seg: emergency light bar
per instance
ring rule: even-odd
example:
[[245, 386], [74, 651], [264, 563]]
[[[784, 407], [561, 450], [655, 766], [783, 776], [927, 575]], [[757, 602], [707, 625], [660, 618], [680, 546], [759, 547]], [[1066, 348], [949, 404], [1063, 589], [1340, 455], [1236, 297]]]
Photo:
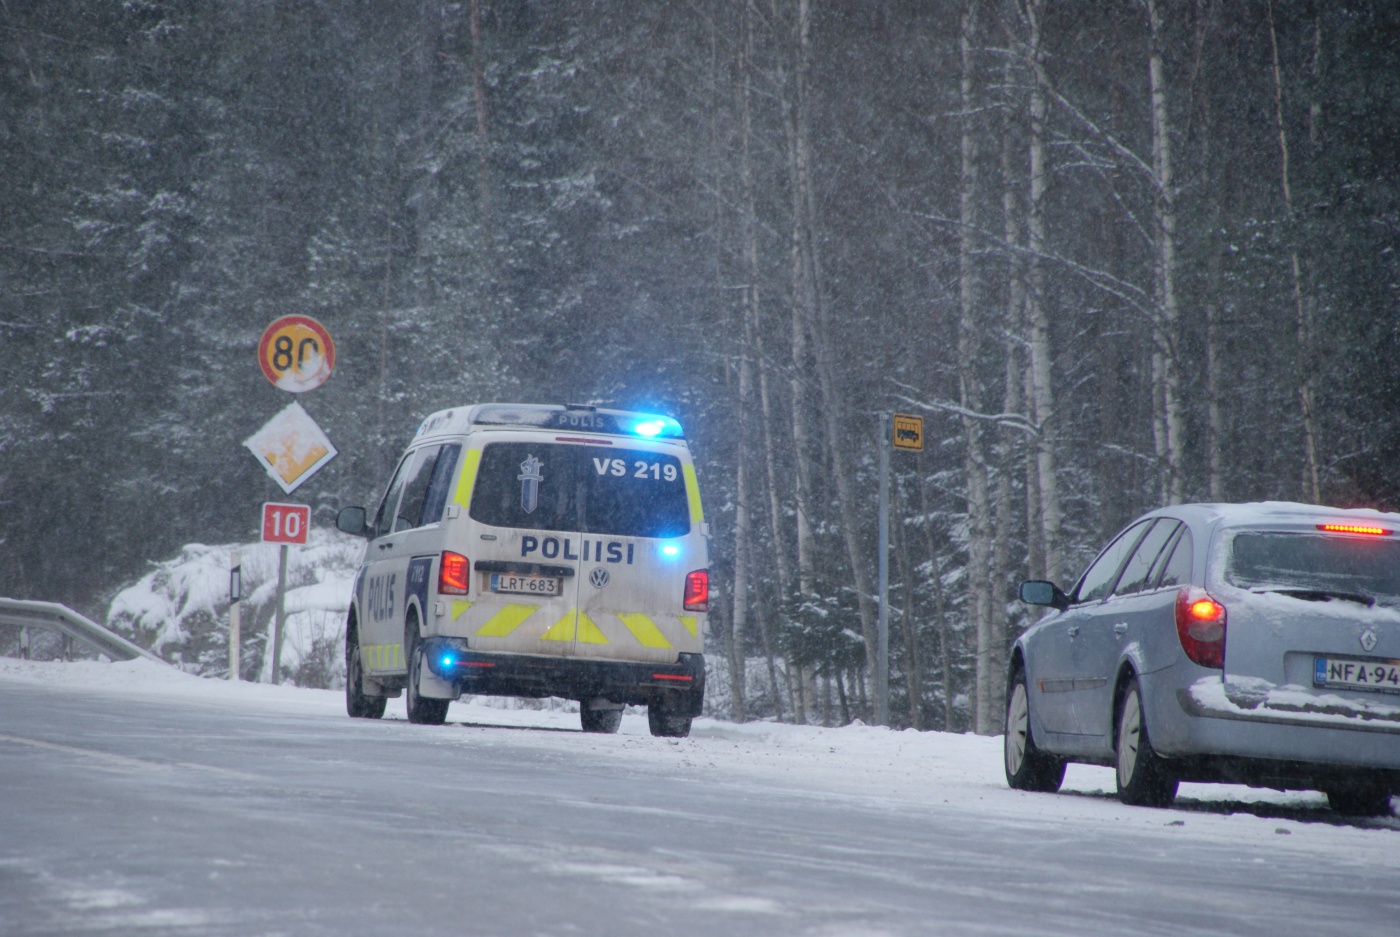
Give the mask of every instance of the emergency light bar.
[[588, 431], [610, 435], [634, 436], [646, 439], [681, 439], [685, 436], [679, 421], [667, 416], [581, 406], [562, 407], [538, 405], [485, 405], [478, 410], [472, 420], [473, 425], [516, 426], [577, 431]]

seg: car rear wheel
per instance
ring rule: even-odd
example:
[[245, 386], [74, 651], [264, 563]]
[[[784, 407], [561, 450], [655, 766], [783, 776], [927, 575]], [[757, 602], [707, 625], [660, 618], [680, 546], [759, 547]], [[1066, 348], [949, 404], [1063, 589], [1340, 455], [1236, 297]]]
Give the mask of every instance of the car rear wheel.
[[345, 656], [346, 672], [346, 707], [349, 717], [376, 719], [381, 718], [385, 711], [387, 701], [385, 697], [366, 696], [363, 692], [363, 673], [357, 629], [352, 618], [346, 632]]
[[409, 670], [405, 694], [408, 721], [415, 724], [440, 725], [444, 723], [451, 700], [426, 698], [419, 695], [419, 684], [423, 663], [423, 650], [419, 635], [419, 626], [416, 618], [410, 617], [406, 628], [405, 647]]
[[1167, 806], [1175, 799], [1179, 781], [1152, 747], [1144, 717], [1138, 680], [1134, 677], [1129, 680], [1122, 697], [1117, 725], [1117, 788], [1119, 799], [1125, 804], [1139, 806]]
[[1024, 669], [1018, 668], [1013, 675], [1008, 694], [1004, 740], [1004, 766], [1007, 783], [1012, 789], [1053, 793], [1060, 788], [1065, 772], [1065, 762], [1040, 750], [1034, 743], [1030, 722], [1030, 702]]
[[1349, 816], [1365, 817], [1390, 816], [1392, 791], [1387, 787], [1363, 785], [1333, 788], [1325, 791], [1331, 808], [1337, 813]]
[[671, 712], [665, 705], [658, 701], [648, 705], [648, 720], [650, 732], [653, 736], [681, 738], [688, 736], [692, 723], [692, 717], [688, 715], [681, 715]]
[[581, 728], [586, 733], [611, 734], [618, 732], [622, 719], [623, 709], [593, 709], [589, 708], [587, 701], [582, 701], [580, 705]]

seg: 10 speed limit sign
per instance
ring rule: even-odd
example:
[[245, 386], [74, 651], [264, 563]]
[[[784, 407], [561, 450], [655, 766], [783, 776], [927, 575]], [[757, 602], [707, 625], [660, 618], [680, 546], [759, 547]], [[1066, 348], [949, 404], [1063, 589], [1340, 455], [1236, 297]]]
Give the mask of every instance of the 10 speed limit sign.
[[277, 503], [264, 503], [262, 523], [262, 543], [272, 543], [305, 545], [307, 540], [310, 523], [309, 513], [310, 509], [308, 505]]
[[304, 315], [289, 315], [278, 319], [269, 325], [262, 335], [258, 348], [259, 363], [264, 374], [278, 388], [293, 393], [300, 393], [317, 388], [331, 375], [335, 361], [335, 348], [329, 332], [316, 320]]

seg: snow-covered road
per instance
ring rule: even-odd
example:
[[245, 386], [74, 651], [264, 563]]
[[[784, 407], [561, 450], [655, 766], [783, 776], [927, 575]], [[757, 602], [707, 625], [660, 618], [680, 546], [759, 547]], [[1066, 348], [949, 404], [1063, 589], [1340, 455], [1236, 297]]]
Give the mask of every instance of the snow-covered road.
[[1127, 809], [1113, 800], [1111, 772], [1073, 767], [1059, 796], [1007, 791], [1000, 775], [1000, 739], [860, 727], [833, 729], [698, 720], [690, 740], [653, 739], [642, 716], [628, 715], [619, 736], [584, 736], [573, 713], [454, 703], [444, 727], [409, 726], [395, 700], [384, 723], [349, 720], [337, 693], [203, 680], [148, 663], [34, 663], [0, 660], [0, 934], [291, 934], [631, 935], [1214, 934], [1393, 934], [1400, 919], [1400, 819], [1340, 823], [1320, 796], [1186, 785], [1176, 810]]

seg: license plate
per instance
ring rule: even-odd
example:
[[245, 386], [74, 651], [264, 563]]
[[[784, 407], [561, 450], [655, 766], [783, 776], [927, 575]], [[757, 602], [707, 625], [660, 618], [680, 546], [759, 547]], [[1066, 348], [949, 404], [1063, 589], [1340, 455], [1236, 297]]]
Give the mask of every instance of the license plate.
[[490, 577], [490, 591], [500, 593], [552, 596], [558, 595], [560, 591], [560, 580], [556, 578], [499, 573], [492, 573]]
[[1317, 656], [1315, 660], [1314, 685], [1320, 687], [1396, 692], [1400, 692], [1400, 661], [1388, 660], [1327, 657]]

